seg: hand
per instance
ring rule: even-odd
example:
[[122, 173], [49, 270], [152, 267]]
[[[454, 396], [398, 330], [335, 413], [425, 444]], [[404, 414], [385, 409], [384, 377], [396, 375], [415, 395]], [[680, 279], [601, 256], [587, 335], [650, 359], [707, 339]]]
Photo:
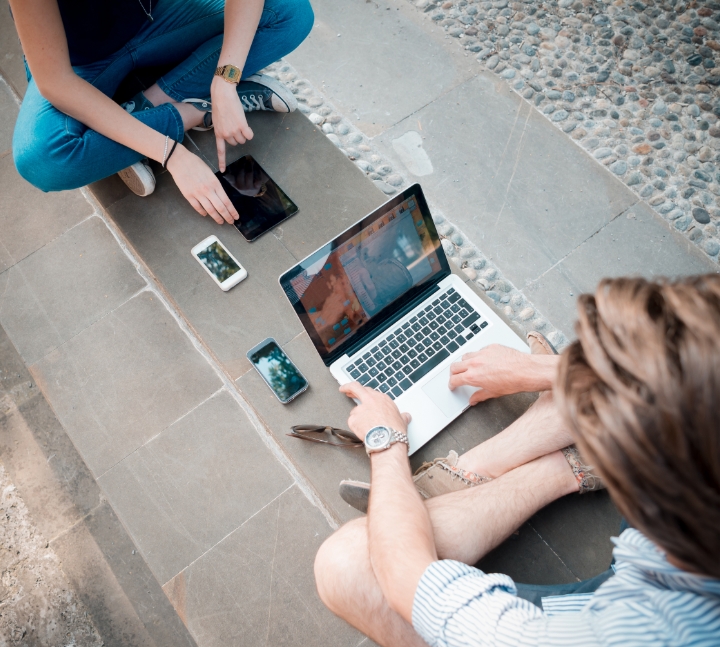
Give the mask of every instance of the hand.
[[168, 163], [167, 167], [182, 194], [199, 214], [203, 216], [210, 215], [219, 225], [225, 222], [232, 223], [240, 217], [237, 211], [227, 196], [219, 181], [207, 164], [179, 143], [175, 152]]
[[474, 405], [488, 399], [521, 392], [550, 389], [556, 368], [560, 356], [549, 356], [531, 355], [497, 344], [493, 344], [479, 351], [463, 355], [462, 361], [451, 364], [449, 386], [451, 390], [464, 384], [480, 388], [471, 396], [470, 404]]
[[407, 431], [407, 426], [412, 419], [409, 413], [400, 413], [396, 405], [390, 397], [375, 390], [361, 386], [357, 381], [340, 386], [340, 391], [349, 397], [358, 400], [359, 404], [352, 411], [348, 419], [348, 425], [350, 430], [363, 440], [370, 429], [377, 426], [387, 426], [404, 433]]
[[215, 77], [211, 85], [212, 116], [217, 148], [219, 171], [224, 172], [226, 168], [225, 149], [226, 142], [231, 145], [240, 145], [253, 138], [253, 133], [248, 124], [237, 91], [235, 84], [229, 83], [219, 77]]

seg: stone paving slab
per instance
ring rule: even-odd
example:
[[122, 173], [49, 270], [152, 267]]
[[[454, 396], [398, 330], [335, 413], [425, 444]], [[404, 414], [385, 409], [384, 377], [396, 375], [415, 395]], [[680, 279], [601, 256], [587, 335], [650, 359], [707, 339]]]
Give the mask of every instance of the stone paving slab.
[[274, 458], [238, 404], [228, 392], [221, 390], [108, 471], [98, 481], [160, 583], [164, 584], [293, 484], [289, 474]]
[[255, 647], [262, 645], [277, 647], [303, 645], [322, 647], [353, 647], [364, 642], [364, 637], [325, 609], [316, 592], [312, 568], [315, 553], [330, 531], [323, 517], [295, 487], [291, 487], [163, 587], [180, 616], [202, 647]]
[[641, 275], [646, 277], [677, 276], [717, 272], [716, 265], [692, 243], [657, 217], [649, 206], [640, 202], [621, 214], [596, 234], [585, 241], [550, 269], [529, 283], [525, 290], [531, 300], [544, 311], [553, 313], [553, 320], [570, 334], [576, 318], [576, 307], [577, 295], [586, 292], [592, 292], [602, 277]]
[[184, 335], [166, 309], [151, 292], [143, 292], [82, 332], [29, 368], [84, 460], [96, 478], [217, 391], [221, 384], [217, 375]]
[[[92, 208], [79, 192], [72, 192], [45, 194], [32, 187], [17, 174], [11, 153], [0, 157], [0, 186], [4, 187], [0, 195], [0, 272], [25, 258], [92, 214]], [[0, 86], [0, 95], [4, 91]]]
[[[637, 200], [630, 190], [614, 179], [497, 79], [488, 73], [482, 73], [454, 89], [376, 138], [373, 143], [400, 169], [405, 166], [397, 154], [398, 142], [410, 132], [421, 134], [423, 148], [436, 171], [419, 178], [433, 203], [439, 205], [448, 219], [461, 227], [466, 235], [503, 269], [504, 275], [519, 288], [548, 269]], [[482, 106], [482, 110], [470, 110], [469, 106]], [[415, 179], [408, 168], [407, 178]]]
[[[78, 622], [95, 627], [105, 646], [118, 645], [125, 647], [158, 647], [170, 645], [193, 647], [194, 643], [122, 526], [106, 502], [99, 487], [32, 378], [4, 330], [0, 326], [0, 453], [5, 470], [27, 507], [32, 527], [17, 529], [30, 534], [45, 548], [41, 555], [26, 554], [24, 567], [37, 577], [41, 574], [34, 567], [36, 561], [42, 561], [42, 581], [30, 584], [23, 592], [22, 602], [31, 618], [15, 615], [17, 626], [31, 629], [44, 623], [58, 630]], [[50, 579], [62, 578], [64, 599], [47, 600], [48, 570], [57, 570]], [[77, 633], [62, 638], [82, 645], [97, 644], [81, 640]], [[3, 614], [5, 618], [18, 608], [6, 606]], [[12, 533], [13, 517], [3, 519]], [[39, 640], [38, 644], [57, 644], [52, 641]]]
[[[283, 344], [301, 331], [300, 322], [287, 316], [283, 293], [277, 282], [277, 277], [294, 262], [294, 258], [274, 236], [266, 235], [251, 245], [246, 242], [235, 228], [228, 225], [219, 226], [209, 218], [202, 218], [193, 210], [179, 192], [170, 177], [159, 176], [155, 193], [146, 198], [129, 195], [111, 205], [107, 211], [152, 273], [160, 282], [208, 347], [233, 377], [243, 373], [251, 367], [245, 356], [247, 350], [269, 334]], [[192, 246], [214, 233], [248, 271], [248, 278], [232, 290], [223, 294], [190, 253]]]
[[399, 2], [339, 2], [331, 0], [315, 0], [313, 4], [316, 20], [310, 37], [287, 59], [318, 87], [323, 86], [337, 102], [338, 108], [355, 122], [372, 138], [474, 74], [476, 63], [455, 47], [448, 47], [442, 30], [427, 30], [420, 16], [407, 4]]
[[0, 277], [0, 321], [27, 364], [32, 364], [129, 299], [146, 285], [122, 251], [100, 218], [94, 217], [83, 222], [4, 272]]
[[19, 109], [16, 99], [9, 87], [0, 81], [0, 111], [5, 117], [0, 124], [0, 156], [3, 156], [9, 152], [11, 148], [14, 125]]
[[27, 86], [27, 80], [20, 43], [11, 17], [7, 0], [0, 0], [0, 73], [18, 95], [22, 97]]

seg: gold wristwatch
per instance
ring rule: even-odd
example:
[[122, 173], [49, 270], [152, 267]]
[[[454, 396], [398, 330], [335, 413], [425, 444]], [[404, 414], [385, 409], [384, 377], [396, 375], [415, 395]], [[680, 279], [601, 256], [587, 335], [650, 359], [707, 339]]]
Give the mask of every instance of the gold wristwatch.
[[236, 84], [240, 82], [242, 73], [240, 69], [233, 65], [227, 64], [229, 65], [220, 66], [216, 68], [215, 75], [222, 77], [226, 81], [230, 83]]

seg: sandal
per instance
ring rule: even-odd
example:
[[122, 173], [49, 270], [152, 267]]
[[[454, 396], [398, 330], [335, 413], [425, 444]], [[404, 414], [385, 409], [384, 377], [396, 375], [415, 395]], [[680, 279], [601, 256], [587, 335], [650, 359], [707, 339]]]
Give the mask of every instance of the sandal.
[[[328, 426], [307, 424], [309, 425], [295, 425], [291, 427], [291, 431], [287, 436], [309, 441], [343, 447], [357, 448], [358, 447], [364, 447], [364, 443], [353, 432]], [[322, 438], [308, 434], [322, 434], [329, 434], [329, 438]], [[342, 442], [333, 442], [332, 437], [339, 438]]]
[[558, 352], [552, 344], [543, 334], [536, 331], [532, 331], [527, 334], [528, 345], [529, 345], [531, 354], [558, 355]]
[[607, 488], [605, 484], [600, 477], [591, 473], [592, 467], [585, 465], [576, 446], [572, 445], [561, 450], [565, 458], [569, 464], [578, 483], [579, 487], [579, 493], [582, 494]]
[[[430, 462], [423, 463], [416, 471], [413, 477], [413, 481], [418, 491], [425, 500], [430, 498], [476, 486], [488, 482], [493, 479], [456, 467], [460, 456], [454, 451], [450, 451], [447, 457], [437, 458]], [[339, 494], [344, 501], [361, 512], [367, 513], [370, 493], [370, 484], [364, 482], [349, 480], [342, 480], [339, 487]]]

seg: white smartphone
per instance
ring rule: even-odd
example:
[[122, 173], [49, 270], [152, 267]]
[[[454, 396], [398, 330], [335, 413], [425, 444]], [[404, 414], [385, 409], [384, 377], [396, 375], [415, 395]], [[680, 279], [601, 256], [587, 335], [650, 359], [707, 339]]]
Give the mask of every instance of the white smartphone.
[[192, 248], [191, 252], [196, 259], [223, 291], [229, 290], [248, 276], [247, 272], [237, 260], [222, 244], [216, 236], [211, 235]]

